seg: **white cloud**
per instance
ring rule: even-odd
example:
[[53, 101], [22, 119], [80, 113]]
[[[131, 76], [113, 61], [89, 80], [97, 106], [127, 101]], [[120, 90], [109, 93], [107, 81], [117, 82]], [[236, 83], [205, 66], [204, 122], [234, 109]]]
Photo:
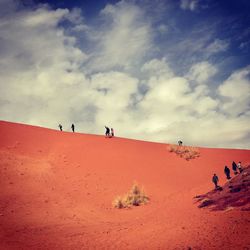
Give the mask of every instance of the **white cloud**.
[[220, 95], [227, 98], [222, 104], [222, 110], [228, 114], [231, 115], [236, 115], [236, 116], [246, 112], [250, 110], [250, 67], [245, 68], [233, 73], [224, 83], [219, 86], [218, 91]]
[[[169, 128], [176, 125], [181, 127], [182, 122], [184, 127], [187, 123], [191, 128], [194, 122], [199, 120], [198, 115], [210, 113], [214, 111], [217, 105], [217, 101], [206, 95], [206, 87], [197, 87], [193, 92], [187, 79], [180, 77], [164, 78], [163, 76], [159, 78], [153, 78], [155, 82], [150, 86], [153, 86], [148, 92], [145, 97], [139, 105], [142, 113], [144, 113], [147, 118], [146, 124], [143, 123], [145, 127], [145, 134], [149, 135], [154, 133], [156, 138], [159, 138], [159, 133], [155, 134], [158, 129], [158, 132], [165, 131], [165, 137], [169, 138], [170, 142], [175, 140], [173, 139], [183, 135], [178, 128], [175, 133], [169, 133]], [[176, 135], [179, 130], [180, 135]], [[140, 125], [141, 130], [143, 125]]]
[[212, 77], [217, 73], [217, 68], [208, 62], [207, 61], [203, 61], [194, 65], [192, 65], [188, 74], [188, 78], [193, 81], [194, 81], [199, 84], [201, 84], [205, 83]]
[[[160, 77], [151, 75], [151, 78], [148, 80], [150, 88], [146, 95], [138, 105], [138, 116], [141, 122], [136, 128], [136, 133], [143, 134], [143, 138], [148, 140], [152, 139], [160, 141], [175, 142], [180, 138], [188, 143], [195, 145], [203, 145], [205, 140], [207, 146], [230, 147], [235, 144], [238, 147], [248, 147], [247, 139], [249, 132], [248, 124], [250, 119], [249, 114], [245, 113], [244, 116], [238, 117], [234, 115], [227, 116], [224, 112], [219, 111], [221, 105], [227, 103], [223, 99], [210, 96], [210, 92], [207, 85], [199, 85], [192, 89], [187, 78], [173, 76], [164, 78], [164, 73]], [[241, 79], [247, 75], [246, 71], [237, 74], [237, 81]], [[245, 94], [243, 98], [250, 96], [245, 86]], [[229, 79], [236, 80], [235, 72]], [[242, 105], [238, 108], [243, 112], [244, 108]], [[202, 76], [202, 78], [207, 80], [207, 77]], [[205, 64], [209, 68], [211, 65]], [[190, 68], [196, 68], [196, 65]], [[143, 121], [140, 117], [144, 117]]]
[[180, 61], [179, 64], [184, 64], [185, 67], [188, 67], [193, 64], [203, 61], [209, 61], [223, 53], [225, 55], [229, 47], [230, 43], [227, 41], [215, 38], [216, 35], [212, 27], [206, 27], [205, 31], [203, 27], [198, 27], [194, 29], [181, 39], [170, 45], [168, 52], [171, 56], [171, 61]]
[[152, 34], [150, 25], [145, 20], [143, 11], [138, 6], [121, 1], [115, 5], [107, 5], [102, 11], [102, 16], [106, 25], [108, 25], [99, 30], [94, 32], [93, 36], [97, 42], [97, 46], [93, 54], [93, 59], [90, 64], [91, 69], [100, 70], [108, 70], [114, 67], [131, 68], [139, 63], [147, 53], [151, 46]]
[[198, 7], [199, 1], [197, 0], [181, 0], [180, 3], [180, 7], [185, 10], [188, 10], [193, 11], [197, 9]]
[[126, 127], [128, 123], [131, 118], [129, 117], [131, 112], [130, 107], [131, 95], [137, 92], [138, 83], [138, 79], [132, 77], [124, 73], [118, 72], [110, 72], [106, 73], [99, 73], [92, 76], [91, 81], [91, 89], [92, 89], [90, 98], [92, 102], [96, 107], [98, 111], [95, 118], [96, 125], [102, 128], [106, 123], [112, 124], [116, 129], [126, 131]]
[[170, 78], [174, 76], [174, 74], [172, 70], [170, 68], [166, 60], [166, 58], [162, 58], [161, 60], [157, 59], [153, 59], [147, 62], [142, 66], [141, 71], [148, 76], [148, 77], [153, 76], [148, 85], [152, 85], [153, 79], [156, 77], [164, 76], [164, 78]]
[[157, 28], [159, 32], [159, 33], [164, 34], [166, 34], [167, 33], [169, 29], [167, 25], [163, 24], [160, 24]]
[[44, 8], [40, 8], [35, 11], [26, 13], [27, 14], [21, 17], [23, 18], [20, 18], [20, 25], [28, 29], [28, 28], [47, 27], [54, 26], [54, 27], [58, 25], [58, 22], [62, 20], [62, 18], [66, 16], [69, 12], [67, 9], [58, 9], [54, 11], [50, 11]]
[[216, 39], [206, 47], [205, 52], [210, 55], [220, 52], [226, 51], [229, 46], [229, 43], [225, 41], [218, 39]]
[[57, 25], [71, 14], [68, 10], [51, 10], [43, 6], [35, 10], [23, 10], [11, 12], [11, 15], [5, 16], [0, 28], [1, 40], [1, 46], [5, 49], [0, 51], [0, 62], [1, 78], [0, 82], [1, 96], [1, 107], [0, 114], [2, 119], [30, 123], [52, 127], [58, 122], [69, 120], [71, 109], [74, 108], [76, 99], [84, 107], [87, 103], [82, 102], [88, 85], [85, 75], [81, 71], [81, 65], [87, 60], [87, 55], [76, 47], [76, 39], [65, 34], [63, 29]]

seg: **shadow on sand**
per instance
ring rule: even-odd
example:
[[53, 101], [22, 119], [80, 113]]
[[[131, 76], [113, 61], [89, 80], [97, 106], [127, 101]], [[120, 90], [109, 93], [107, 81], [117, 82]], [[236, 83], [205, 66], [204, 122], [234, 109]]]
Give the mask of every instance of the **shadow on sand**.
[[250, 165], [244, 169], [244, 171], [233, 178], [229, 181], [223, 186], [213, 190], [205, 194], [195, 196], [196, 203], [199, 203], [198, 208], [208, 208], [213, 211], [224, 210], [230, 210], [237, 207], [241, 207], [241, 211], [250, 211]]

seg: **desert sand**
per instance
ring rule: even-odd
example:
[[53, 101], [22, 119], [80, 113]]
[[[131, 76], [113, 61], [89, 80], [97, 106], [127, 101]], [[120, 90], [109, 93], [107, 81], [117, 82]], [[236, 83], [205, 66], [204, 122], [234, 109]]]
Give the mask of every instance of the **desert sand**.
[[[116, 137], [107, 139], [103, 136], [58, 131], [44, 128], [0, 121], [0, 249], [8, 250], [21, 249], [123, 249], [198, 249], [223, 249], [231, 250], [250, 249], [250, 203], [235, 203], [235, 205], [218, 210], [213, 210], [208, 207], [199, 208], [195, 196], [211, 192], [214, 188], [211, 178], [216, 172], [220, 179], [219, 185], [223, 187], [228, 184], [223, 171], [225, 165], [231, 166], [231, 161], [241, 161], [243, 166], [250, 165], [250, 150], [200, 148], [200, 157], [188, 161], [168, 151], [168, 144], [147, 142]], [[118, 209], [111, 206], [114, 198], [127, 192], [135, 181], [143, 187], [150, 200], [148, 204], [126, 209]]]

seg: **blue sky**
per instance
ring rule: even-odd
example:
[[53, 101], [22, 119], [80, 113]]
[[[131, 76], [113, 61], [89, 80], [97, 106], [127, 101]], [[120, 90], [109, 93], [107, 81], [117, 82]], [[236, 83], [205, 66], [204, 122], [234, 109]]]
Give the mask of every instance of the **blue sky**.
[[156, 0], [90, 1], [0, 0], [0, 70], [1, 74], [0, 85], [0, 119], [54, 128], [61, 122], [65, 130], [69, 130], [72, 122], [76, 124], [76, 130], [87, 133], [102, 133], [104, 125], [113, 126], [119, 136], [145, 140], [174, 143], [181, 138], [186, 144], [216, 147], [250, 148], [250, 132], [249, 128], [250, 120], [250, 1], [177, 0]]

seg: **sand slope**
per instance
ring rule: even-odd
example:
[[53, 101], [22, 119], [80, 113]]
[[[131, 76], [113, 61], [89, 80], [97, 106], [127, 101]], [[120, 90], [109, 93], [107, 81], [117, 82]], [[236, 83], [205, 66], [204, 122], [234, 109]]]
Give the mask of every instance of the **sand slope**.
[[240, 209], [243, 211], [250, 211], [250, 165], [244, 168], [243, 172], [233, 176], [226, 184], [221, 187], [212, 190], [205, 194], [201, 195], [197, 195], [195, 198], [199, 204], [199, 208], [208, 208], [214, 211], [219, 210], [230, 210], [236, 207], [244, 207]]
[[[193, 160], [187, 161], [168, 151], [168, 145], [118, 138], [107, 139], [102, 136], [63, 132], [42, 128], [6, 122], [0, 122], [0, 181], [1, 185], [0, 194], [0, 249], [161, 249], [250, 249], [250, 215], [246, 208], [249, 204], [228, 210], [214, 211], [198, 208], [193, 197], [207, 192], [213, 189], [211, 178], [214, 172], [220, 176], [220, 185], [226, 184], [226, 180], [223, 170], [225, 165], [230, 165], [233, 160], [237, 162], [241, 160], [243, 166], [250, 163], [250, 150], [214, 149], [200, 148], [200, 157]], [[118, 195], [126, 193], [135, 181], [142, 184], [151, 201], [147, 205], [128, 209], [116, 209], [112, 207], [112, 201]]]

